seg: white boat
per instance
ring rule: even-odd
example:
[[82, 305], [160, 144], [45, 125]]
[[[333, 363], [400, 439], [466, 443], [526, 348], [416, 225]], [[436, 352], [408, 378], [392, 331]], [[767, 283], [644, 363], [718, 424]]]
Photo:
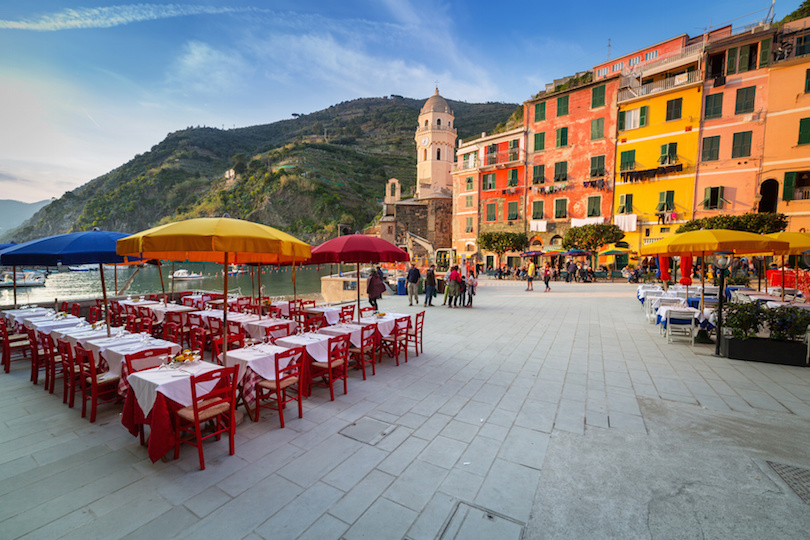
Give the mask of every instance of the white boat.
[[168, 278], [176, 281], [187, 280], [196, 280], [203, 279], [203, 274], [199, 273], [194, 273], [190, 272], [186, 269], [179, 269], [169, 276]]
[[[45, 274], [36, 272], [17, 272], [17, 277], [16, 284], [17, 288], [28, 287], [34, 287], [45, 286], [46, 277]], [[14, 276], [13, 272], [5, 272], [2, 276], [2, 280], [0, 280], [0, 288], [14, 288]]]
[[71, 265], [67, 267], [71, 271], [79, 272], [98, 271], [99, 269], [97, 264], [84, 264], [80, 265]]

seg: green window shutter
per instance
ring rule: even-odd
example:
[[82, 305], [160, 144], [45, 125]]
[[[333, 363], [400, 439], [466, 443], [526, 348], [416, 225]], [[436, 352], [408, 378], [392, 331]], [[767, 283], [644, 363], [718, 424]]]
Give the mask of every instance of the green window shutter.
[[546, 120], [546, 102], [536, 103], [534, 108], [535, 114], [535, 122], [542, 121]]
[[804, 92], [809, 94], [810, 90], [810, 69], [806, 69], [805, 83], [805, 87]]
[[622, 214], [627, 213], [626, 209], [626, 205], [627, 195], [625, 194], [620, 194], [619, 197], [619, 205], [617, 209], [617, 214]]
[[711, 137], [705, 137], [703, 140], [701, 160], [704, 161], [713, 161], [719, 159], [719, 146], [720, 136], [713, 136]]
[[740, 47], [739, 62], [739, 72], [742, 73], [748, 71], [748, 65], [750, 49], [749, 44], [744, 46]]
[[731, 75], [736, 73], [737, 57], [737, 48], [731, 48], [728, 50], [727, 61], [727, 75]]
[[675, 209], [674, 200], [674, 191], [667, 191], [666, 194], [666, 210], [668, 211], [672, 211]]
[[723, 96], [722, 92], [717, 94], [707, 95], [706, 98], [705, 110], [704, 114], [706, 119], [722, 117], [722, 110]]
[[661, 150], [659, 160], [659, 164], [664, 164], [667, 162], [668, 156], [668, 144], [664, 144], [660, 146]]
[[656, 207], [656, 211], [660, 212], [661, 211], [665, 210], [666, 204], [666, 196], [667, 192], [663, 191], [659, 193], [659, 201], [657, 206]]
[[704, 188], [704, 199], [702, 203], [704, 209], [710, 209], [711, 197], [711, 192], [712, 188], [711, 187], [708, 187]]
[[626, 213], [632, 213], [633, 211], [633, 195], [631, 194], [627, 194], [626, 197]]
[[802, 145], [810, 143], [810, 118], [804, 118], [800, 120], [798, 145]]
[[797, 172], [786, 172], [784, 176], [783, 195], [783, 201], [789, 201], [794, 200], [795, 196], [795, 183]]
[[604, 118], [599, 118], [591, 120], [591, 140], [596, 140], [604, 138]]
[[639, 122], [639, 126], [647, 126], [648, 106], [641, 106], [639, 112], [640, 117]]
[[768, 66], [770, 63], [770, 54], [771, 38], [767, 38], [761, 42], [759, 62], [759, 66], [760, 68]]
[[754, 111], [755, 95], [755, 87], [739, 88], [736, 93], [735, 114], [742, 114]]
[[674, 143], [669, 143], [668, 148], [668, 157], [669, 163], [674, 163], [677, 159], [677, 142], [672, 142]]
[[588, 212], [587, 217], [596, 217], [600, 215], [601, 211], [600, 207], [601, 197], [596, 196], [594, 197], [588, 197]]
[[634, 169], [635, 161], [635, 150], [629, 150], [621, 153], [620, 158], [620, 171], [632, 170]]
[[747, 157], [750, 156], [751, 138], [752, 132], [742, 132], [733, 134], [732, 151], [731, 158]]
[[545, 148], [545, 132], [539, 133], [534, 133], [534, 151], [543, 151]]
[[718, 189], [718, 201], [717, 208], [722, 210], [724, 202], [723, 196], [724, 198], [724, 188], [725, 187], [721, 186]]
[[569, 96], [561, 96], [557, 98], [557, 117], [561, 116], [568, 115], [569, 111]]
[[620, 111], [619, 110], [617, 122], [618, 120], [618, 130], [622, 131], [623, 130], [625, 129], [625, 111]]
[[592, 101], [591, 108], [602, 107], [605, 103], [605, 85], [601, 85], [592, 89]]
[[560, 148], [558, 147], [564, 146], [563, 137], [562, 138], [564, 128], [558, 128], [556, 131], [556, 147]]

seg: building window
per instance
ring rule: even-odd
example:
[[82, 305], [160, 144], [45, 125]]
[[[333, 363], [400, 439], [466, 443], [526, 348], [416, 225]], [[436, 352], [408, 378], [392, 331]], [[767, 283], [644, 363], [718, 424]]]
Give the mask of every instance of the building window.
[[633, 194], [620, 194], [619, 197], [619, 205], [617, 211], [618, 214], [629, 214], [633, 213]]
[[518, 184], [518, 169], [510, 169], [507, 171], [508, 181], [507, 185], [510, 187], [516, 187]]
[[545, 180], [544, 177], [544, 165], [540, 164], [533, 166], [533, 170], [532, 183], [536, 185], [537, 184], [543, 184]]
[[565, 161], [563, 162], [559, 162], [555, 163], [554, 181], [565, 181], [567, 178], [567, 162]]
[[473, 196], [471, 195], [467, 195], [465, 198], [465, 204], [466, 208], [471, 208], [473, 205]]
[[754, 44], [745, 45], [740, 47], [739, 62], [738, 72], [741, 73], [748, 71], [754, 70], [757, 68], [758, 52], [758, 43], [752, 43]]
[[568, 127], [564, 127], [556, 129], [556, 148], [564, 147], [568, 146]]
[[467, 217], [466, 220], [465, 232], [468, 233], [472, 233], [473, 231], [473, 218], [471, 217]]
[[635, 169], [635, 150], [630, 150], [621, 152], [620, 157], [620, 171], [629, 171]]
[[508, 203], [507, 207], [508, 219], [509, 221], [513, 221], [518, 219], [518, 201], [513, 201]]
[[636, 56], [638, 57], [634, 57], [628, 60], [628, 65], [630, 66], [634, 66], [640, 64], [641, 58], [640, 56]]
[[659, 160], [659, 164], [664, 165], [669, 165], [677, 163], [677, 143], [674, 142], [661, 145], [661, 152]]
[[751, 145], [752, 131], [748, 131], [733, 134], [732, 150], [731, 157], [733, 158], [748, 157], [751, 155]]
[[605, 105], [605, 85], [600, 85], [592, 89], [592, 99], [591, 108], [595, 108], [600, 107]]
[[719, 209], [723, 209], [723, 203], [726, 202], [723, 198], [724, 187], [706, 187], [704, 190], [704, 199], [701, 203], [706, 210]]
[[659, 194], [659, 202], [656, 208], [656, 212], [661, 212], [665, 211], [670, 212], [675, 210], [674, 199], [674, 191], [660, 191]]
[[609, 72], [609, 68], [605, 67], [604, 68], [600, 68], [597, 72], [597, 77], [602, 77], [607, 76]]
[[705, 119], [721, 118], [722, 114], [723, 94], [721, 93], [715, 94], [707, 95], [705, 101]]
[[658, 54], [658, 50], [654, 50], [645, 53], [645, 61], [653, 60], [653, 59], [657, 58]]
[[681, 118], [682, 110], [682, 98], [679, 98], [667, 101], [666, 110], [666, 121], [676, 120]]
[[495, 173], [490, 173], [482, 175], [482, 190], [494, 190], [496, 182], [496, 177]]
[[437, 126], [441, 126], [441, 119], [439, 119], [441, 118], [437, 119]]
[[565, 219], [568, 217], [567, 212], [567, 199], [555, 199], [554, 204], [555, 202], [555, 213], [554, 215], [555, 219]]
[[543, 219], [544, 215], [544, 200], [534, 200], [532, 203], [532, 219]]
[[719, 159], [719, 154], [720, 136], [714, 136], [710, 137], [704, 137], [702, 143], [702, 150], [701, 161], [714, 161]]
[[729, 49], [727, 53], [727, 67], [726, 74], [731, 75], [736, 73], [737, 59], [737, 48], [735, 47]]
[[614, 72], [622, 70], [623, 66], [623, 62], [619, 62], [614, 64], [611, 66], [611, 71]]
[[751, 87], [741, 88], [737, 90], [736, 97], [735, 114], [741, 114], [753, 112], [754, 108], [755, 96], [756, 87], [752, 86]]
[[592, 196], [588, 198], [587, 217], [597, 217], [601, 215], [601, 196]]
[[535, 122], [542, 121], [546, 120], [546, 102], [535, 103], [534, 110], [534, 114]]
[[806, 69], [804, 93], [810, 93], [810, 69]]
[[773, 38], [768, 37], [761, 42], [760, 57], [759, 64], [759, 68], [766, 67], [770, 64], [770, 60], [771, 52], [770, 54], [771, 39]]
[[604, 118], [598, 118], [591, 121], [591, 140], [598, 140], [604, 138]]
[[513, 140], [509, 141], [508, 148], [508, 161], [517, 161], [519, 158], [519, 142], [518, 138]]
[[486, 209], [486, 220], [489, 222], [496, 221], [497, 217], [497, 208], [496, 203], [492, 202], [487, 204]]
[[557, 98], [557, 117], [561, 116], [568, 115], [569, 111], [569, 96], [561, 96]]
[[441, 160], [441, 149], [437, 149], [436, 154], [436, 160]]
[[539, 133], [534, 133], [534, 151], [543, 151], [545, 148], [545, 132]]
[[798, 144], [801, 145], [810, 144], [810, 118], [804, 118], [800, 120], [799, 133]]
[[424, 151], [423, 149], [423, 161], [427, 161], [428, 157], [428, 152], [426, 148]]
[[472, 176], [470, 176], [466, 178], [466, 191], [470, 191], [474, 189], [474, 180]]
[[805, 34], [796, 38], [796, 50], [795, 55], [798, 57], [810, 53], [810, 34]]
[[629, 130], [638, 128], [647, 125], [648, 111], [648, 106], [642, 106], [642, 107], [625, 111], [620, 111], [618, 114], [618, 130]]
[[605, 175], [605, 155], [601, 155], [597, 156], [592, 156], [590, 166], [590, 177], [600, 177]]

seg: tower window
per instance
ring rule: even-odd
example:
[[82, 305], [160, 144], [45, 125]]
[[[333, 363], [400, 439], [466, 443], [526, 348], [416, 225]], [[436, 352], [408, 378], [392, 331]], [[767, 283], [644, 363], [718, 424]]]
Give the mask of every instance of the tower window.
[[441, 149], [437, 149], [436, 158], [437, 160], [441, 160]]
[[437, 126], [441, 126], [441, 119], [437, 119]]
[[427, 161], [428, 157], [427, 150], [428, 149], [423, 150], [423, 161]]
[[426, 127], [428, 127], [429, 123], [429, 122], [426, 118], [424, 125]]

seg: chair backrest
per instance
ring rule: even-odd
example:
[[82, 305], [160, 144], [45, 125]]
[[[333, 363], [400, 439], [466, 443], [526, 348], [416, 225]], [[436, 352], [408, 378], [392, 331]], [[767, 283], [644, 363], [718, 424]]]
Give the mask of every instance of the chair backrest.
[[349, 346], [349, 341], [350, 337], [349, 334], [342, 334], [342, 335], [331, 337], [328, 342], [328, 360], [330, 364], [334, 363], [341, 360], [345, 362], [348, 360]]
[[293, 378], [300, 378], [300, 374], [305, 354], [305, 347], [301, 346], [288, 349], [275, 355], [275, 362], [276, 382], [278, 388], [283, 388], [286, 380]]
[[372, 324], [364, 325], [361, 330], [361, 343], [360, 347], [364, 352], [374, 348], [376, 346], [377, 338], [377, 322]]
[[345, 323], [349, 323], [353, 320], [354, 316], [355, 305], [352, 304], [342, 306], [340, 314], [340, 321]]
[[196, 313], [189, 313], [186, 315], [189, 327], [193, 328], [198, 327], [204, 327], [204, 322], [203, 324], [202, 316]]
[[376, 310], [372, 307], [361, 307], [360, 309], [360, 313], [361, 317], [364, 317], [372, 315], [375, 311]]
[[183, 297], [182, 299], [182, 303], [184, 306], [191, 307], [195, 307], [197, 301], [195, 299], [187, 297]]
[[131, 354], [125, 356], [125, 360], [129, 374], [131, 373], [159, 366], [167, 361], [171, 355], [171, 348], [150, 349], [141, 351]]
[[[666, 315], [668, 325], [673, 324], [688, 325], [692, 325], [694, 317], [694, 312], [685, 310], [669, 309]], [[672, 322], [677, 320], [679, 322]], [[682, 322], [680, 321], [689, 321], [687, 322]]]
[[[72, 368], [73, 364], [73, 350], [71, 344], [68, 342], [57, 338], [56, 343], [56, 348], [58, 353], [61, 357], [61, 361], [63, 365], [69, 367], [67, 368]], [[64, 377], [70, 377], [68, 370], [63, 369]]]
[[165, 312], [165, 321], [171, 323], [177, 324], [178, 328], [182, 328], [183, 324], [182, 317], [181, 313], [177, 312]]
[[241, 323], [237, 321], [228, 321], [228, 335], [240, 335], [244, 336], [245, 330]]
[[77, 344], [74, 349], [74, 362], [79, 368], [83, 385], [86, 378], [90, 378], [91, 384], [95, 385], [97, 380], [97, 370], [94, 356], [92, 351], [84, 348], [81, 345]]
[[660, 290], [650, 290], [645, 293], [645, 298], [649, 299], [650, 298], [659, 297], [664, 295], [666, 291]]
[[314, 300], [301, 300], [300, 303], [301, 308], [304, 309], [310, 308], [314, 308], [316, 304]]
[[94, 306], [89, 308], [88, 322], [92, 324], [99, 321], [101, 317], [101, 310], [98, 306]]
[[29, 339], [29, 346], [31, 351], [32, 359], [35, 363], [38, 362], [39, 356], [39, 338], [36, 332], [33, 328], [24, 327]]
[[219, 318], [215, 317], [207, 317], [208, 326], [212, 335], [221, 335], [223, 328], [223, 320]]
[[657, 301], [659, 306], [671, 305], [684, 305], [684, 299], [680, 298], [676, 298], [660, 297]]
[[282, 316], [282, 312], [280, 308], [275, 306], [270, 306], [266, 309], [270, 317], [276, 318], [280, 318]]
[[191, 328], [190, 336], [189, 340], [191, 349], [198, 352], [202, 358], [207, 340], [207, 332], [204, 327], [199, 326], [195, 326]]
[[80, 308], [81, 308], [80, 304], [76, 303], [73, 303], [71, 309], [71, 314], [74, 316], [78, 317], [80, 313]]
[[150, 334], [153, 332], [153, 328], [154, 322], [150, 315], [149, 317], [141, 317], [138, 324], [138, 332], [145, 332]]
[[[227, 350], [232, 350], [242, 348], [244, 347], [244, 335], [233, 335], [228, 335], [226, 340], [226, 344]], [[214, 356], [217, 358], [223, 349], [222, 342], [222, 337], [213, 339], [213, 348]]]
[[422, 333], [424, 324], [425, 312], [424, 310], [416, 314], [415, 321], [415, 333], [420, 334]]
[[273, 342], [277, 339], [291, 335], [290, 334], [290, 324], [281, 323], [280, 324], [272, 325], [265, 328], [265, 336], [269, 337], [271, 342]]
[[[209, 371], [198, 375], [194, 375], [190, 377], [193, 410], [195, 423], [199, 423], [201, 414], [214, 407], [221, 408], [224, 403], [228, 405], [227, 412], [232, 416], [235, 408], [239, 364], [232, 367], [225, 367]], [[212, 388], [206, 392], [205, 388]]]
[[48, 334], [44, 334], [40, 333], [40, 342], [42, 346], [44, 353], [49, 360], [54, 361], [56, 356], [56, 347], [52, 336]]
[[137, 315], [130, 313], [125, 316], [124, 321], [124, 325], [126, 330], [132, 333], [136, 333], [139, 331], [137, 321]]
[[306, 332], [312, 332], [316, 331], [321, 328], [327, 326], [326, 321], [324, 315], [319, 314], [317, 315], [311, 314], [307, 314], [304, 324]]
[[170, 341], [179, 344], [181, 339], [180, 332], [180, 327], [177, 323], [171, 322], [166, 322], [163, 326], [163, 340]]
[[153, 317], [153, 312], [146, 306], [137, 306], [136, 310], [139, 317], [143, 319], [143, 318], [147, 318], [152, 319]]
[[395, 320], [395, 327], [392, 333], [398, 336], [406, 334], [411, 324], [411, 320], [409, 316], [403, 316]]
[[68, 312], [70, 311], [70, 307], [68, 302], [67, 301], [63, 301], [60, 305], [60, 311], [63, 312]]

